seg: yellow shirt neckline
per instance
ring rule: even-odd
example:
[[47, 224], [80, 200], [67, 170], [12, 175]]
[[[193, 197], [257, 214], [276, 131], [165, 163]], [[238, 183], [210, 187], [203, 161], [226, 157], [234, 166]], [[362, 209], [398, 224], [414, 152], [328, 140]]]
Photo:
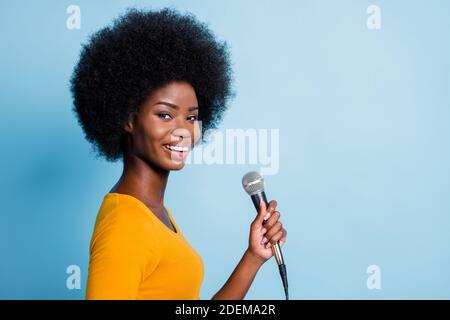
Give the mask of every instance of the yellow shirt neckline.
[[152, 219], [157, 221], [161, 226], [172, 234], [175, 235], [180, 235], [180, 231], [171, 214], [170, 210], [165, 206], [164, 207], [167, 211], [169, 215], [169, 218], [171, 222], [173, 227], [175, 228], [176, 232], [167, 227], [153, 212], [150, 208], [137, 198], [133, 196], [127, 194], [112, 192], [110, 192], [105, 195], [108, 196], [113, 196], [124, 197], [132, 200], [148, 211]]

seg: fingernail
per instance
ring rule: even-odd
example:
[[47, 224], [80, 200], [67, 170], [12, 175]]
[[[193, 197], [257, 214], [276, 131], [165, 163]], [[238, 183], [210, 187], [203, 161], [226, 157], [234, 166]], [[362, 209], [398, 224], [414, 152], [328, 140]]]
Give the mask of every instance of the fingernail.
[[264, 234], [268, 231], [264, 228], [262, 229], [261, 230], [261, 234]]
[[264, 237], [261, 242], [262, 246], [263, 245], [268, 241], [267, 238]]
[[271, 242], [267, 243], [266, 248], [267, 249], [271, 247], [271, 243], [269, 243]]
[[264, 217], [264, 221], [266, 221], [270, 216], [270, 212], [268, 212]]

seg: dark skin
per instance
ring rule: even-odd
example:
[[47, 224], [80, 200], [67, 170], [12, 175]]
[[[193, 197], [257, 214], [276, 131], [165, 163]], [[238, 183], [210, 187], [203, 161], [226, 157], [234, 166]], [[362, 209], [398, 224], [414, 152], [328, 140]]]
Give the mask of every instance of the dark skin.
[[[172, 225], [164, 204], [164, 195], [170, 171], [184, 168], [186, 154], [200, 138], [200, 129], [198, 121], [198, 103], [194, 88], [188, 82], [180, 82], [172, 82], [154, 91], [141, 107], [137, 113], [131, 115], [124, 125], [124, 129], [127, 135], [126, 143], [124, 147], [124, 167], [122, 175], [110, 192], [128, 194], [140, 200], [172, 231], [176, 231]], [[225, 284], [211, 299], [239, 300], [244, 298], [260, 267], [273, 255], [271, 246], [279, 241], [282, 246], [285, 242], [287, 233], [279, 219], [281, 214], [276, 210], [277, 202], [272, 200], [267, 208], [262, 202], [259, 211], [250, 228], [249, 245], [242, 258]], [[187, 148], [187, 151], [182, 153], [171, 151], [166, 146], [170, 144]], [[267, 221], [263, 224], [266, 216]]]

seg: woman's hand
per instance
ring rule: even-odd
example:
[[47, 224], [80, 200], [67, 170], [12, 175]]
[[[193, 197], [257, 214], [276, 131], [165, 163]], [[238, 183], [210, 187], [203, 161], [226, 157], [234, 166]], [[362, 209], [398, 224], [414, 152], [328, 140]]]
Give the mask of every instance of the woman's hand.
[[277, 203], [275, 200], [271, 200], [267, 209], [264, 201], [261, 201], [259, 211], [257, 216], [251, 225], [249, 241], [249, 248], [246, 250], [262, 263], [266, 262], [273, 255], [272, 250], [272, 246], [279, 240], [282, 247], [286, 241], [287, 231], [282, 228], [282, 224], [279, 220], [281, 214], [276, 210]]

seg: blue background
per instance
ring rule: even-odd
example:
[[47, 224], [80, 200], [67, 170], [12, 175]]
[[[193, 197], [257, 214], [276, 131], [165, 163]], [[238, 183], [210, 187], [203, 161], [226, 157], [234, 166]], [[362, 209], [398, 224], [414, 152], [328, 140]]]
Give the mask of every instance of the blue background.
[[[266, 177], [267, 196], [278, 200], [283, 223], [290, 234], [283, 249], [288, 270], [291, 299], [450, 299], [450, 293], [450, 143], [450, 63], [449, 1], [285, 1], [0, 1], [0, 106], [1, 179], [0, 254], [0, 299], [84, 299], [89, 243], [100, 202], [121, 175], [121, 163], [109, 163], [95, 157], [72, 113], [68, 82], [83, 43], [91, 33], [108, 24], [129, 6], [156, 8], [168, 6], [193, 13], [231, 46], [233, 57], [237, 94], [220, 128], [280, 128], [280, 168], [278, 174]], [[206, 270], [200, 297], [208, 300], [225, 283], [247, 247], [249, 225], [255, 215], [252, 205], [240, 184], [241, 176], [258, 165], [190, 165], [170, 176], [165, 202], [188, 240], [203, 258]], [[245, 299], [284, 299], [283, 291], [273, 257], [258, 273]], [[66, 267], [73, 264], [80, 265], [83, 285], [79, 291], [66, 289]], [[67, 7], [72, 4], [81, 7], [81, 30], [66, 29]], [[381, 268], [381, 290], [368, 290], [366, 268], [373, 263]], [[381, 7], [381, 30], [368, 30], [366, 8], [372, 4]], [[217, 192], [212, 187], [211, 179], [223, 181]], [[221, 201], [223, 192], [227, 194], [227, 202]]]

